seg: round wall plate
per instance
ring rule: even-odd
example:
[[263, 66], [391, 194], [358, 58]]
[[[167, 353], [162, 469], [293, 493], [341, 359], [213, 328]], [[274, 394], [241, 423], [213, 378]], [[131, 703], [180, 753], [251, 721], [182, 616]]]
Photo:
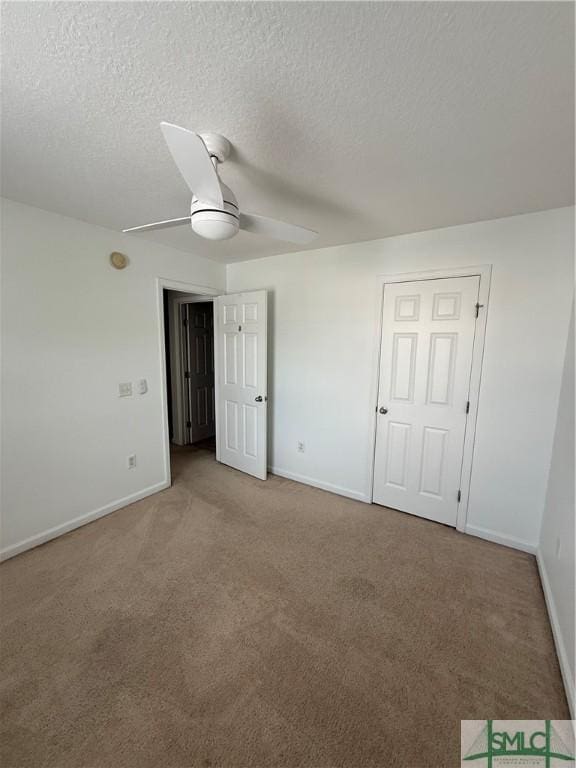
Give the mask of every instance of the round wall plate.
[[221, 135], [213, 133], [202, 133], [200, 135], [210, 155], [215, 156], [221, 164], [229, 157], [231, 146], [229, 141]]
[[123, 254], [119, 252], [112, 252], [110, 255], [110, 262], [113, 267], [117, 269], [123, 269], [127, 266], [128, 262], [128, 258]]

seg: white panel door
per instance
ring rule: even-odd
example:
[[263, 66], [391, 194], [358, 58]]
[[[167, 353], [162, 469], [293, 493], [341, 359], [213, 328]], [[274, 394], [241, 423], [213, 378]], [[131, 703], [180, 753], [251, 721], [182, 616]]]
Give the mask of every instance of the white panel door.
[[216, 400], [217, 460], [261, 479], [266, 479], [267, 473], [267, 295], [265, 290], [220, 296], [215, 300], [217, 347], [217, 383]]
[[376, 503], [454, 526], [456, 521], [466, 422], [480, 277], [467, 277], [386, 284], [384, 293], [377, 418], [373, 499]]

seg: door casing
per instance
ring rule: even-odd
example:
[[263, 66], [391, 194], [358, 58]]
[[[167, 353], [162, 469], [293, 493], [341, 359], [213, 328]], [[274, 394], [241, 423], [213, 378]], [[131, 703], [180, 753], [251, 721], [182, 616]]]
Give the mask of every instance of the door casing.
[[212, 298], [225, 293], [225, 290], [218, 290], [187, 282], [158, 277], [156, 282], [157, 315], [158, 319], [159, 341], [160, 369], [161, 373], [160, 380], [160, 389], [162, 413], [163, 450], [164, 464], [164, 474], [166, 486], [171, 486], [170, 449], [170, 439], [169, 434], [168, 411], [167, 375], [166, 366], [166, 352], [164, 320], [164, 294], [164, 289], [200, 295], [207, 298], [197, 299], [199, 301], [206, 301]]
[[[165, 480], [163, 484], [166, 488], [171, 485], [170, 446], [168, 415], [168, 403], [164, 314], [164, 289], [198, 295], [193, 299], [182, 297], [182, 302], [200, 301], [209, 301], [226, 294], [226, 290], [218, 290], [187, 282], [158, 277], [156, 281], [156, 292], [159, 341], [160, 369], [160, 388], [162, 411], [162, 418], [164, 470]], [[218, 334], [214, 332], [214, 370], [216, 383], [220, 381], [219, 362], [219, 343]], [[216, 459], [220, 461], [218, 436], [216, 433]], [[218, 424], [218, 396], [215, 400], [216, 420]], [[216, 329], [216, 322], [213, 327]]]
[[369, 502], [373, 502], [375, 447], [376, 440], [378, 393], [384, 293], [385, 284], [473, 276], [480, 277], [479, 297], [478, 301], [480, 305], [472, 356], [470, 384], [470, 405], [465, 434], [460, 486], [461, 496], [458, 506], [456, 529], [463, 532], [466, 530], [477, 418], [490, 286], [492, 265], [476, 266], [422, 271], [378, 276], [377, 297], [374, 305], [375, 311], [375, 318], [373, 327], [377, 329], [374, 340], [371, 393], [370, 402], [370, 418], [369, 455], [371, 459], [369, 482]]

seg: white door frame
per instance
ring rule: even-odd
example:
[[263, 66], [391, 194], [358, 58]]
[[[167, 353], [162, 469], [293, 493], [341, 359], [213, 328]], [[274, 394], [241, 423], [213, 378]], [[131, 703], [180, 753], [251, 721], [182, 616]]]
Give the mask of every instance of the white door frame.
[[164, 313], [164, 298], [163, 293], [164, 289], [196, 294], [208, 297], [214, 297], [225, 293], [225, 290], [219, 290], [205, 286], [167, 278], [157, 277], [156, 282], [156, 291], [159, 337], [159, 347], [161, 378], [160, 385], [162, 416], [162, 424], [164, 451], [164, 472], [167, 485], [171, 485], [170, 452], [170, 445], [168, 415], [168, 403], [165, 336]]
[[480, 281], [478, 302], [481, 306], [476, 325], [473, 348], [470, 382], [470, 407], [466, 424], [460, 485], [461, 497], [458, 507], [456, 529], [465, 533], [468, 514], [469, 498], [479, 397], [492, 265], [476, 266], [391, 274], [378, 276], [377, 298], [375, 302], [375, 310], [377, 319], [372, 368], [373, 372], [371, 392], [370, 435], [369, 454], [372, 460], [369, 477], [369, 501], [373, 503], [374, 469], [377, 418], [376, 417], [378, 393], [383, 314], [384, 288], [387, 283], [394, 283], [474, 276], [478, 276]]

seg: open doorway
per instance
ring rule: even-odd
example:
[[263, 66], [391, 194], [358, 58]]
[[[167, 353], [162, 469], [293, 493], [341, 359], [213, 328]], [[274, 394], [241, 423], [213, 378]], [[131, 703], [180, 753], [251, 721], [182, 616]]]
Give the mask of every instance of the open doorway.
[[216, 455], [214, 334], [214, 310], [213, 299], [209, 296], [164, 289], [163, 298], [165, 341], [168, 427], [172, 458], [175, 453], [189, 455], [191, 461], [198, 450]]
[[167, 480], [173, 479], [174, 457], [179, 452], [193, 458], [197, 450], [209, 451], [212, 459], [263, 480], [267, 477], [267, 294], [265, 289], [235, 294], [223, 294], [203, 287], [190, 285], [176, 281], [159, 278], [157, 282], [161, 357], [163, 380], [162, 394], [164, 426], [165, 466]]

